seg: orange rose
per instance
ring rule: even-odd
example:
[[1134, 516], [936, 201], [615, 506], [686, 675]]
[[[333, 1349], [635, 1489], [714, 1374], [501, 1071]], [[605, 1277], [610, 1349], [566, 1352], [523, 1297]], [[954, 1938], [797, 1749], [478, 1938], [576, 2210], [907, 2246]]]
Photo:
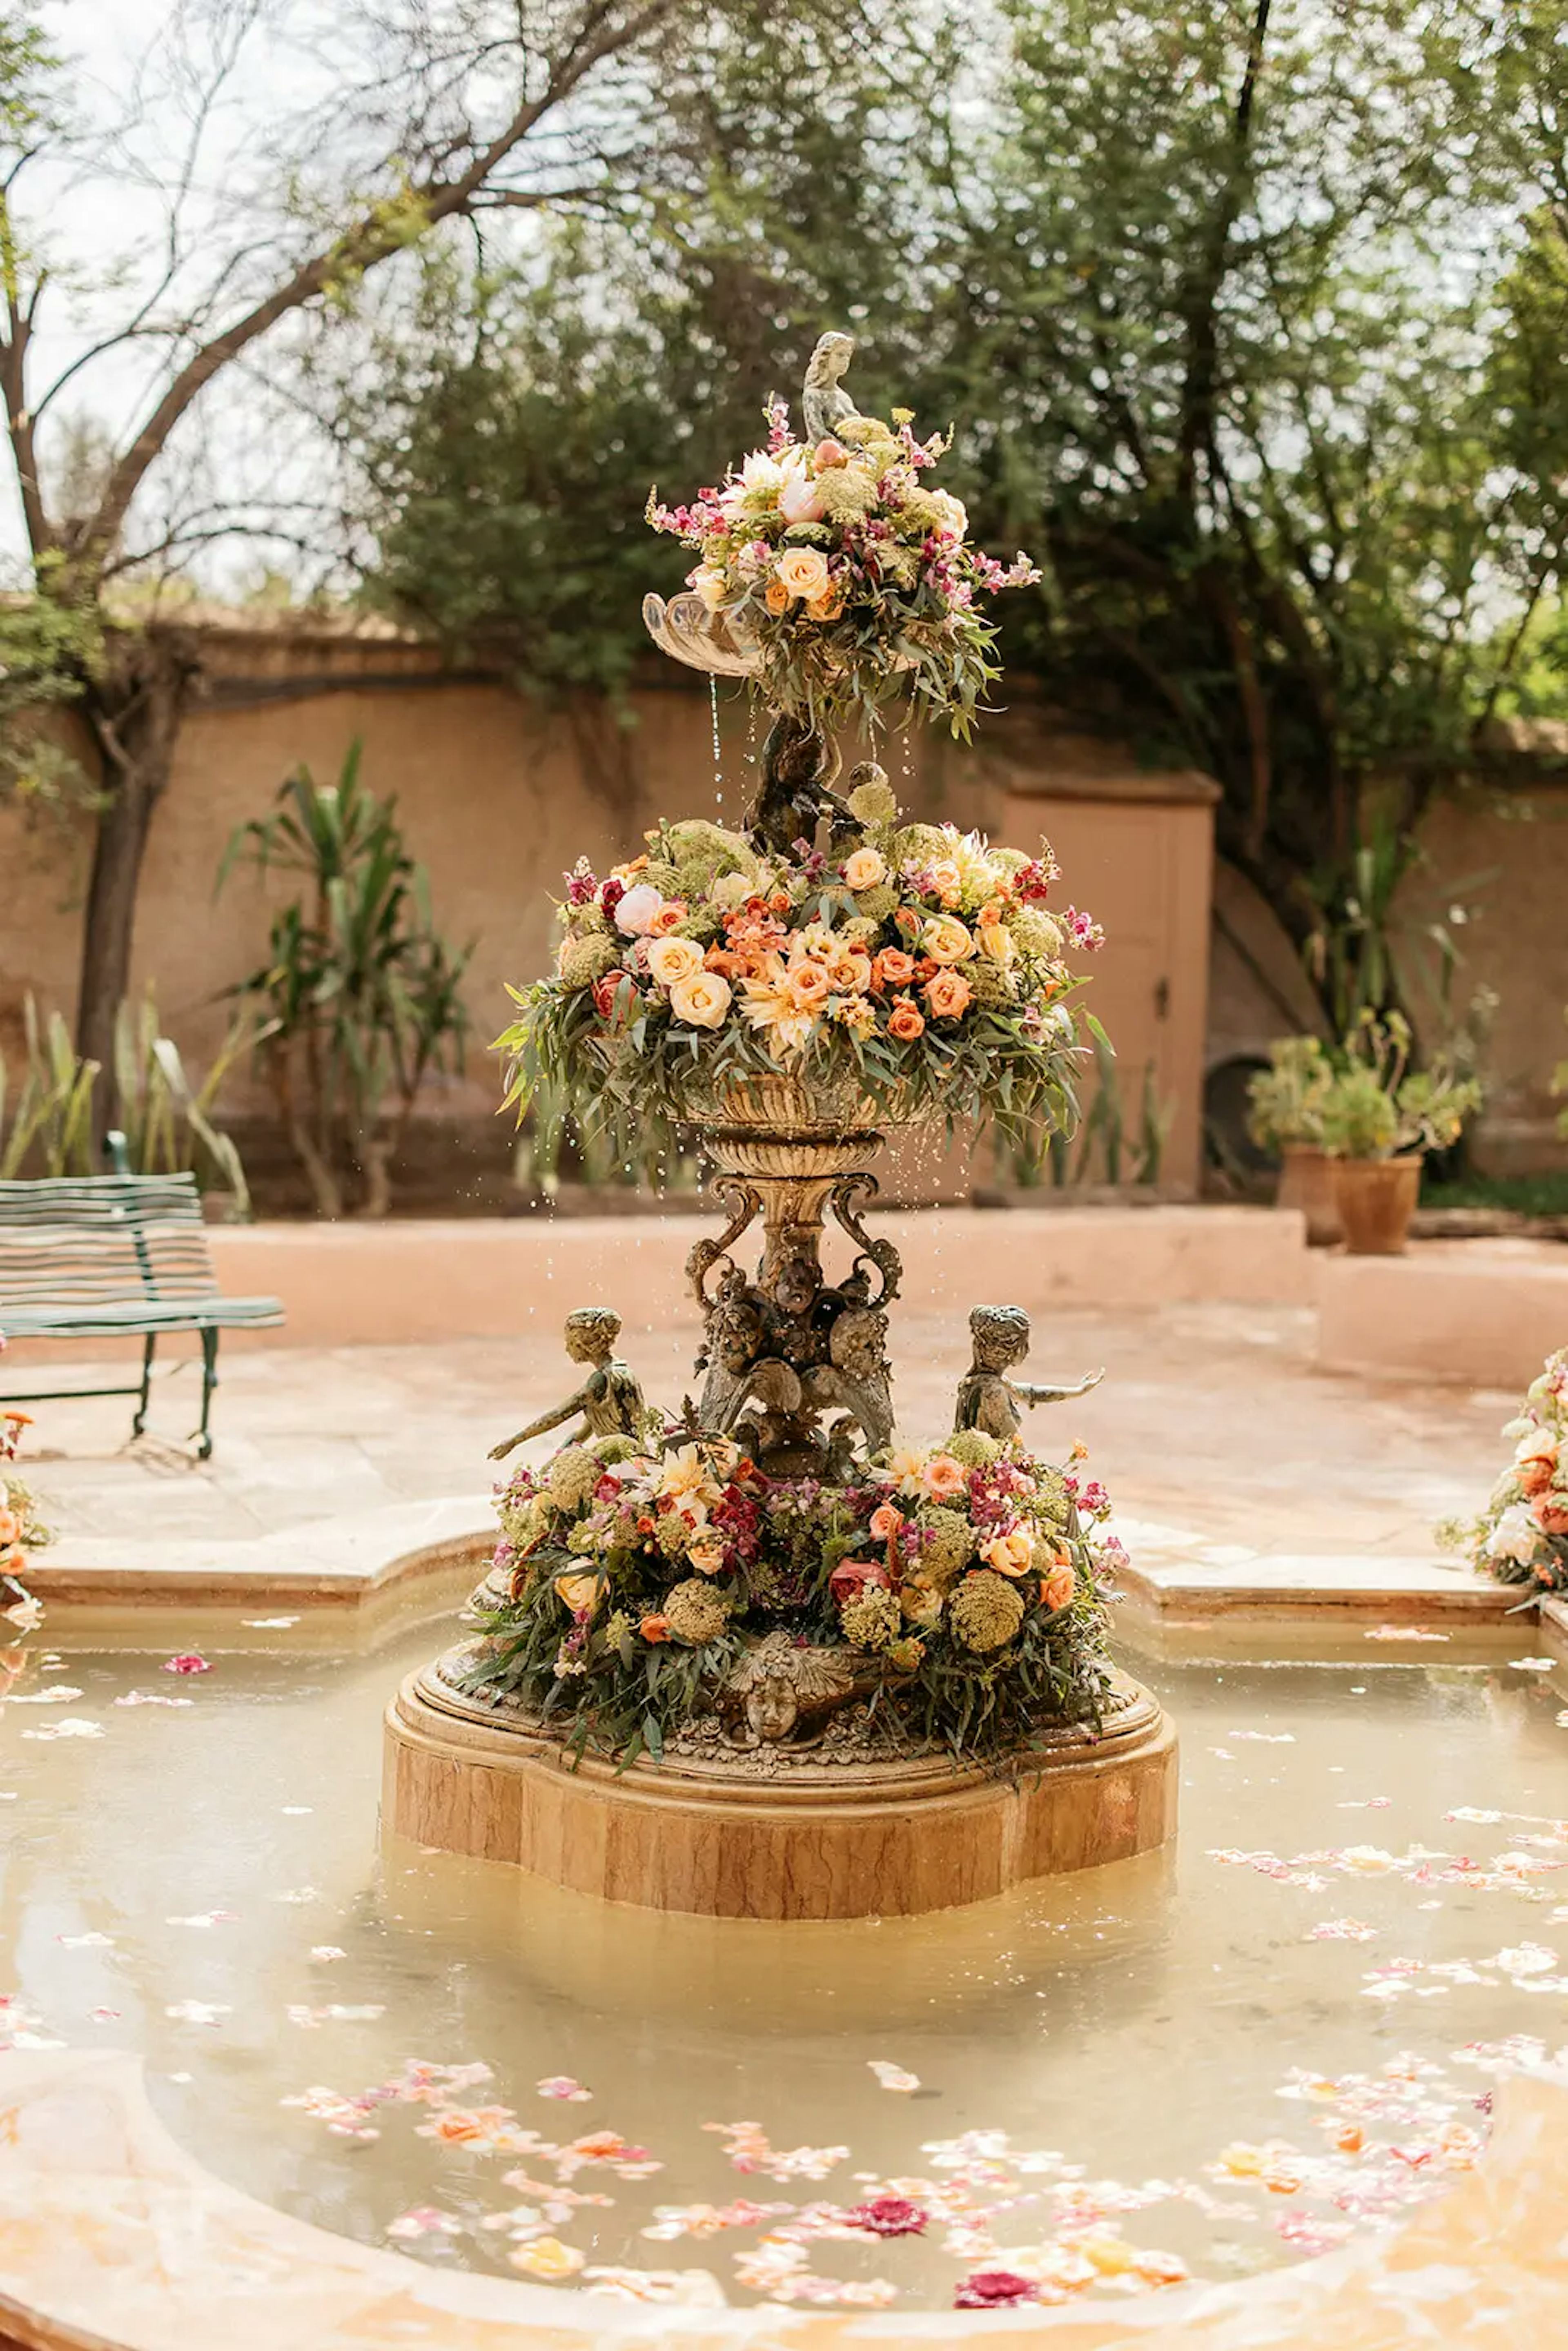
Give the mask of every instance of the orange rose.
[[8, 1510], [0, 1507], [0, 1546], [7, 1546], [16, 1543], [20, 1538], [20, 1524], [15, 1514]]
[[1532, 1504], [1532, 1513], [1544, 1533], [1552, 1536], [1568, 1535], [1568, 1495], [1558, 1492], [1547, 1492], [1537, 1496]]
[[989, 1541], [980, 1547], [980, 1557], [996, 1572], [1012, 1578], [1021, 1577], [1033, 1561], [1034, 1537], [1029, 1528], [1020, 1523], [1017, 1523], [994, 1536]]
[[578, 1616], [596, 1613], [601, 1588], [598, 1577], [588, 1573], [563, 1573], [554, 1580], [554, 1591], [572, 1614]]
[[907, 987], [915, 976], [915, 963], [913, 958], [901, 950], [890, 948], [882, 951], [875, 959], [873, 985], [884, 985], [898, 988]]
[[930, 1012], [937, 1018], [958, 1018], [967, 1010], [972, 999], [972, 990], [967, 980], [956, 971], [946, 969], [937, 972], [925, 985], [925, 993]]
[[674, 933], [686, 917], [689, 910], [685, 903], [677, 899], [664, 902], [649, 924], [649, 935], [655, 937], [664, 936]]
[[1040, 1590], [1041, 1605], [1053, 1614], [1067, 1606], [1073, 1598], [1076, 1588], [1076, 1580], [1071, 1566], [1059, 1565], [1041, 1580]]
[[661, 1614], [650, 1614], [641, 1620], [639, 1630], [642, 1637], [650, 1644], [658, 1645], [669, 1640], [669, 1626], [667, 1617]]
[[899, 1531], [904, 1523], [903, 1516], [891, 1503], [883, 1503], [873, 1513], [870, 1520], [870, 1534], [879, 1541], [888, 1541]]
[[841, 591], [832, 590], [809, 601], [807, 607], [808, 617], [817, 622], [831, 622], [841, 616], [844, 607], [844, 599]]
[[912, 1000], [906, 997], [899, 997], [889, 1013], [888, 1029], [889, 1034], [902, 1040], [915, 1040], [923, 1033], [925, 1024], [925, 1019]]
[[768, 581], [765, 593], [766, 607], [770, 614], [778, 615], [783, 613], [789, 601], [789, 592], [781, 581], [775, 578]]
[[831, 980], [824, 966], [810, 961], [804, 961], [791, 967], [785, 972], [781, 985], [791, 1003], [800, 1009], [815, 1009], [822, 1004], [831, 991]]

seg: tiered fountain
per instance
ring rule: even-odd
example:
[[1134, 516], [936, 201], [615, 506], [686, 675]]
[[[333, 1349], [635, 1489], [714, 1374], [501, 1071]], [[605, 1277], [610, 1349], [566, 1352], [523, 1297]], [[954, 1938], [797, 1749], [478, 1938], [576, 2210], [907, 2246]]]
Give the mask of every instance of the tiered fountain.
[[[604, 1305], [572, 1315], [566, 1338], [588, 1374], [577, 1394], [495, 1451], [581, 1417], [549, 1463], [516, 1472], [498, 1499], [503, 1538], [467, 1616], [476, 1634], [408, 1681], [388, 1711], [385, 1823], [417, 1843], [507, 1861], [593, 1895], [670, 1910], [780, 1918], [915, 1913], [980, 1899], [1026, 1879], [1145, 1851], [1175, 1829], [1175, 1735], [1151, 1696], [1109, 1666], [1103, 1593], [1115, 1548], [1100, 1535], [1103, 1492], [1021, 1448], [1018, 1407], [1080, 1392], [1016, 1379], [1030, 1332], [1019, 1308], [977, 1306], [950, 1437], [917, 1448], [898, 1440], [884, 1340], [903, 1268], [861, 1217], [878, 1187], [871, 1165], [888, 1130], [975, 1117], [1036, 1130], [1071, 1123], [1080, 1050], [1063, 947], [1087, 923], [1047, 911], [1053, 863], [901, 817], [883, 769], [868, 760], [836, 791], [832, 730], [906, 694], [966, 734], [993, 666], [981, 596], [1036, 576], [1022, 557], [1008, 569], [971, 548], [960, 503], [920, 480], [945, 445], [857, 412], [841, 382], [852, 344], [824, 336], [807, 377], [803, 441], [770, 402], [768, 446], [693, 507], [649, 513], [698, 552], [687, 594], [644, 607], [653, 641], [692, 667], [745, 678], [775, 711], [747, 831], [699, 820], [654, 828], [645, 853], [600, 880], [583, 863], [569, 878], [557, 974], [518, 993], [509, 1097], [522, 1111], [541, 1083], [643, 1147], [675, 1123], [700, 1134], [727, 1224], [692, 1250], [687, 1272], [705, 1321], [701, 1394], [674, 1416], [652, 1412], [615, 1349], [620, 1318]], [[821, 1259], [826, 1217], [852, 1245], [849, 1270], [831, 1281]], [[760, 1218], [762, 1252], [752, 1272], [732, 1252]]]

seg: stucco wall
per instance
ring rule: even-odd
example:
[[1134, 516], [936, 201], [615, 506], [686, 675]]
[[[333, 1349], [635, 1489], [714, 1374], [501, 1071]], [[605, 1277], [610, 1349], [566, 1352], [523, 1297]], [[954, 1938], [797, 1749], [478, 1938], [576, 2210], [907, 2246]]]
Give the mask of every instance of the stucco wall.
[[[288, 884], [237, 872], [214, 898], [214, 874], [234, 827], [268, 810], [282, 778], [302, 760], [325, 779], [360, 737], [367, 782], [396, 796], [413, 852], [428, 867], [435, 919], [455, 942], [476, 941], [466, 995], [475, 1027], [465, 1081], [436, 1089], [431, 1107], [483, 1115], [495, 1104], [494, 1067], [484, 1049], [508, 1016], [505, 985], [539, 971], [552, 942], [548, 896], [580, 853], [601, 867], [635, 850], [659, 811], [738, 817], [747, 798], [746, 763], [756, 739], [744, 701], [720, 701], [721, 780], [716, 780], [712, 706], [699, 682], [673, 674], [632, 696], [632, 726], [622, 730], [601, 710], [553, 710], [502, 684], [442, 674], [428, 649], [396, 639], [233, 629], [206, 632], [206, 687], [182, 728], [172, 780], [153, 822], [139, 904], [132, 985], [155, 982], [164, 1022], [194, 1066], [204, 1066], [227, 1025], [223, 992], [262, 957], [268, 914]], [[1211, 788], [1200, 778], [1146, 778], [1099, 747], [1053, 734], [1027, 705], [988, 721], [982, 750], [969, 754], [930, 732], [883, 755], [910, 810], [988, 829], [1032, 848], [1043, 831], [1055, 841], [1065, 870], [1058, 900], [1089, 906], [1106, 925], [1111, 943], [1092, 966], [1094, 1000], [1135, 1088], [1149, 1058], [1178, 1119], [1166, 1173], [1179, 1185], [1196, 1180], [1205, 998]], [[0, 862], [14, 915], [0, 931], [0, 1044], [14, 1038], [23, 993], [72, 1012], [89, 829], [21, 820], [0, 810]], [[245, 1108], [243, 1081], [227, 1100]]]

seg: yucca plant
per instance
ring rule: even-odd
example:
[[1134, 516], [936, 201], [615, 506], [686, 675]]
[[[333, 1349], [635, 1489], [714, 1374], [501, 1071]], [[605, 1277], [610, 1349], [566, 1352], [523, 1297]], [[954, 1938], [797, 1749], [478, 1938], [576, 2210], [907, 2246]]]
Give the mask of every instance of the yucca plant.
[[251, 1203], [241, 1155], [232, 1138], [214, 1124], [209, 1115], [230, 1072], [251, 1042], [255, 1018], [238, 1013], [202, 1084], [193, 1087], [177, 1046], [162, 1030], [152, 986], [139, 1005], [124, 998], [117, 1009], [114, 1027], [113, 1064], [120, 1128], [125, 1134], [130, 1165], [140, 1174], [164, 1174], [193, 1169], [204, 1178], [204, 1189], [216, 1188], [209, 1179], [215, 1176], [230, 1194], [235, 1217], [248, 1218]]
[[12, 1095], [9, 1071], [0, 1062], [0, 1177], [10, 1178], [24, 1174], [57, 1177], [93, 1174], [92, 1098], [99, 1064], [78, 1059], [68, 1024], [57, 1010], [41, 1018], [31, 992], [24, 1000], [24, 1061], [19, 1082]]
[[319, 785], [303, 766], [281, 786], [275, 812], [236, 829], [219, 869], [218, 888], [241, 861], [264, 873], [274, 868], [300, 875], [308, 886], [272, 920], [267, 960], [231, 991], [258, 1015], [254, 1045], [319, 1214], [336, 1218], [350, 1206], [365, 1217], [383, 1217], [391, 1207], [391, 1167], [425, 1075], [444, 1066], [459, 1067], [467, 1024], [460, 987], [474, 948], [455, 951], [432, 925], [426, 874], [410, 856], [397, 820], [395, 799], [380, 799], [361, 779], [361, 744], [354, 742], [333, 785]]

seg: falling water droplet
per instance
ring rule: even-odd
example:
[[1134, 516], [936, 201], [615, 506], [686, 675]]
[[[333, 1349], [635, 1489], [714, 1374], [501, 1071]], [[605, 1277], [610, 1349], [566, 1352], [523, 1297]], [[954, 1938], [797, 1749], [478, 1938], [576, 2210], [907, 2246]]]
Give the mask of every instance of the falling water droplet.
[[716, 799], [722, 805], [724, 796], [723, 786], [722, 755], [716, 674], [710, 674], [710, 705], [711, 709]]

